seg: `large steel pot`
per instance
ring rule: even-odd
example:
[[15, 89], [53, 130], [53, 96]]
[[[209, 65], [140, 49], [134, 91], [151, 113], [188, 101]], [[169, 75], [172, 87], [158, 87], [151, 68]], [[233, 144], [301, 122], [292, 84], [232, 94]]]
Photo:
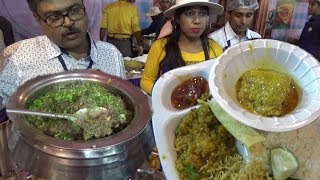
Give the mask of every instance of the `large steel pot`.
[[38, 177], [46, 179], [128, 179], [144, 161], [155, 145], [153, 134], [150, 123], [151, 115], [147, 96], [138, 89], [128, 82], [119, 78], [94, 70], [77, 70], [39, 77], [27, 82], [18, 89], [14, 95], [10, 97], [7, 106], [10, 108], [24, 108], [28, 99], [33, 97], [43, 90], [49, 85], [70, 82], [76, 80], [96, 82], [108, 88], [113, 92], [123, 97], [127, 103], [128, 107], [133, 110], [134, 114], [132, 122], [123, 130], [114, 135], [104, 138], [88, 141], [66, 141], [48, 136], [30, 127], [25, 121], [25, 115], [9, 114], [9, 118], [13, 121], [13, 128], [9, 140], [9, 145], [10, 153], [15, 162], [23, 169]]

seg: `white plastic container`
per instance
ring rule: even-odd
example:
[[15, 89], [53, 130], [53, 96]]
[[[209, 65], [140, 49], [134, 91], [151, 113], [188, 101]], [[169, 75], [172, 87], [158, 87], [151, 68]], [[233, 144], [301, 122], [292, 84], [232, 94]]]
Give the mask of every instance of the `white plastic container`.
[[216, 59], [214, 60], [209, 60], [204, 62], [175, 69], [166, 73], [159, 78], [156, 83], [153, 89], [152, 96], [152, 106], [154, 110], [152, 120], [154, 133], [161, 162], [162, 167], [166, 177], [169, 180], [175, 180], [179, 179], [178, 173], [175, 168], [175, 161], [177, 158], [176, 153], [174, 149], [174, 145], [175, 131], [183, 117], [193, 108], [198, 107], [198, 106], [191, 107], [183, 110], [178, 110], [173, 107], [171, 103], [171, 94], [175, 87], [179, 85], [184, 81], [190, 78], [200, 76], [208, 80], [210, 68]]
[[[171, 94], [174, 88], [179, 85], [185, 80], [194, 77], [202, 76], [208, 80], [212, 78], [208, 73], [213, 70], [213, 66], [217, 66], [219, 59], [215, 59], [192, 65], [175, 69], [166, 73], [160, 77], [153, 88], [152, 97], [152, 103], [153, 111], [152, 121], [155, 138], [163, 171], [168, 180], [179, 180], [179, 175], [175, 166], [175, 162], [177, 158], [177, 154], [174, 145], [175, 135], [176, 129], [181, 121], [192, 108], [197, 108], [198, 106], [191, 107], [183, 110], [176, 110], [171, 104]], [[298, 147], [299, 146], [310, 149], [311, 144], [304, 141], [299, 141]], [[311, 56], [303, 51], [297, 50], [302, 54], [297, 57], [313, 58]], [[309, 163], [318, 167], [319, 162], [311, 158]], [[318, 80], [310, 81], [310, 86], [314, 86], [317, 87]], [[320, 130], [320, 118], [317, 119], [313, 124], [317, 125], [319, 130]], [[319, 64], [312, 59], [314, 68], [319, 68]], [[277, 44], [282, 47], [282, 43], [277, 41], [267, 40], [268, 41], [272, 41], [271, 43]], [[320, 142], [320, 131], [318, 131], [317, 132], [316, 140]], [[310, 92], [313, 91], [307, 88], [306, 92]], [[308, 79], [309, 74], [303, 76]], [[314, 88], [317, 93], [320, 89]], [[263, 43], [267, 41], [265, 40], [259, 40]], [[289, 45], [289, 47], [293, 47], [296, 49], [297, 47]], [[230, 74], [234, 73], [233, 71], [228, 73]], [[306, 166], [305, 164], [301, 164], [301, 166]], [[316, 176], [317, 172], [312, 175]], [[312, 151], [312, 155], [316, 153]], [[286, 49], [287, 45], [284, 45]], [[237, 56], [241, 59], [241, 56]], [[252, 43], [256, 42], [249, 42]]]
[[[211, 68], [209, 76], [209, 85], [211, 93], [217, 102], [226, 112], [239, 121], [247, 125], [260, 130], [276, 132], [287, 131], [299, 128], [310, 123], [320, 115], [320, 66], [317, 60], [311, 55], [297, 46], [287, 43], [275, 40], [265, 39], [257, 39], [259, 40], [248, 41], [241, 43], [230, 48], [219, 57], [219, 62], [214, 64]], [[286, 115], [278, 117], [266, 117], [249, 112], [240, 106], [236, 98], [235, 84], [245, 71], [258, 68], [269, 69], [288, 74], [301, 89], [300, 100], [297, 106], [293, 111]]]

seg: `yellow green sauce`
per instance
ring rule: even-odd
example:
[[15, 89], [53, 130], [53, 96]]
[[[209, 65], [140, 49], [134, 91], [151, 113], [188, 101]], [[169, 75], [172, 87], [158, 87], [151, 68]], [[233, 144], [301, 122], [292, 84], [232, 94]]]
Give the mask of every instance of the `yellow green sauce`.
[[293, 110], [296, 107], [299, 100], [297, 89], [293, 80], [287, 75], [283, 73], [277, 72], [272, 70], [262, 69], [253, 69], [244, 73], [239, 79], [236, 85], [236, 91], [237, 99], [242, 107], [246, 109], [251, 112], [265, 116], [281, 116], [286, 114]]

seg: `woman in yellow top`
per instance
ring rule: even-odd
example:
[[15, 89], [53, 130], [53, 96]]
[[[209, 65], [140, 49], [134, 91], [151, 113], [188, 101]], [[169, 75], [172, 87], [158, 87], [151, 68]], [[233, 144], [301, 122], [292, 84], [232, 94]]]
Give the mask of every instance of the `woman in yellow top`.
[[173, 17], [172, 23], [173, 27], [172, 33], [165, 37], [155, 41], [150, 49], [140, 84], [141, 88], [150, 95], [155, 82], [159, 76], [172, 69], [183, 66], [196, 63], [215, 58], [223, 52], [222, 48], [214, 41], [208, 39], [207, 31], [209, 22], [209, 15], [215, 14], [219, 14], [223, 12], [223, 8], [220, 4], [213, 3], [208, 0], [176, 0], [176, 4], [164, 12], [164, 15], [168, 17]]

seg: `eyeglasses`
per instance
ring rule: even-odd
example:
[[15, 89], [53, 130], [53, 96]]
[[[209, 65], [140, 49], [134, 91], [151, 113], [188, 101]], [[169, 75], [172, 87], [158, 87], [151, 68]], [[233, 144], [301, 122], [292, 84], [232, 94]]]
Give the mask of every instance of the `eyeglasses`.
[[67, 15], [69, 19], [73, 21], [76, 21], [82, 19], [85, 15], [85, 7], [74, 7], [70, 9], [69, 9], [67, 13], [64, 14], [60, 13], [53, 14], [49, 16], [45, 19], [42, 19], [40, 15], [39, 16], [42, 20], [48, 24], [48, 26], [53, 27], [57, 27], [62, 26], [65, 20], [65, 18]]

